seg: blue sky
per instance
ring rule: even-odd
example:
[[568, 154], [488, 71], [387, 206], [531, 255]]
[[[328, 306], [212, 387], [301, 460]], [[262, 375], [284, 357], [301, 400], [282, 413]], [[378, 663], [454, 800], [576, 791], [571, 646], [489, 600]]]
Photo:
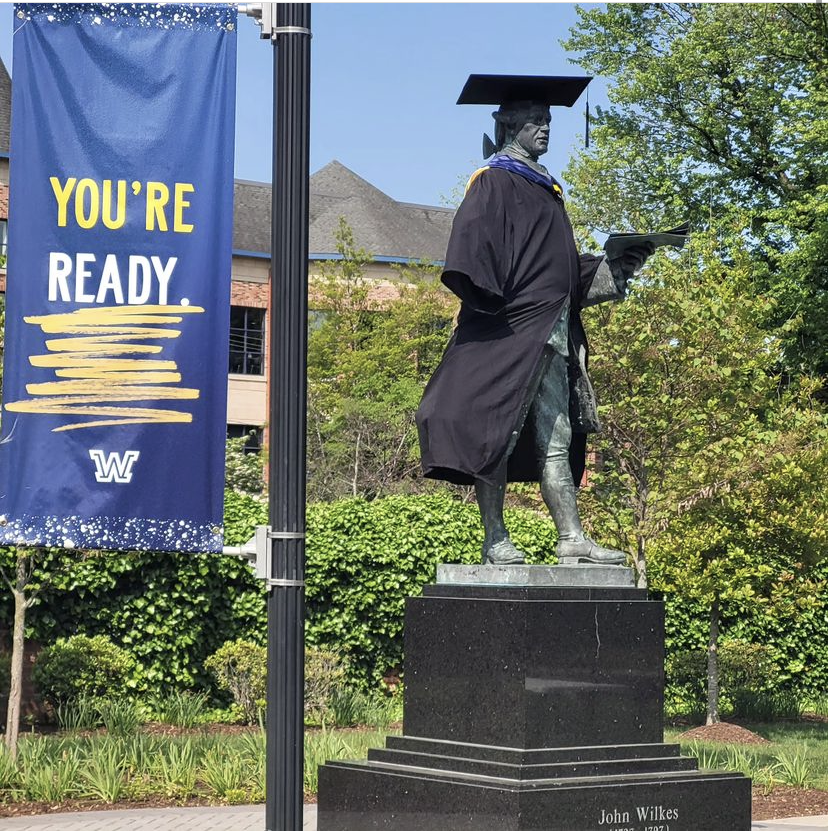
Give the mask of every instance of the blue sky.
[[[578, 20], [573, 3], [313, 3], [312, 12], [311, 171], [315, 171], [335, 158], [397, 200], [429, 204], [444, 204], [460, 180], [480, 165], [482, 132], [492, 132], [491, 107], [454, 105], [469, 73], [583, 74], [558, 43]], [[258, 28], [250, 18], [241, 18], [239, 27], [237, 92], [236, 177], [269, 182], [271, 177], [272, 48], [258, 37]], [[558, 176], [571, 153], [582, 147], [584, 99], [570, 109], [554, 109], [550, 150], [542, 161]], [[4, 5], [0, 12], [0, 56], [12, 73], [12, 5]], [[606, 103], [605, 85], [598, 78], [590, 85], [590, 107]]]

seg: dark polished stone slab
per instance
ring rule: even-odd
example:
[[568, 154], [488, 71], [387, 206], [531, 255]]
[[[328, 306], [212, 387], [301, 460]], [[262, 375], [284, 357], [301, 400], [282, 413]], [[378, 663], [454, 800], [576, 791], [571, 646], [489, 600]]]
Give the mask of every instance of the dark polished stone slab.
[[[458, 587], [464, 592], [487, 591], [486, 597], [469, 596], [412, 598], [408, 600], [406, 618], [406, 687], [404, 734], [411, 736], [508, 747], [541, 748], [609, 744], [659, 743], [662, 739], [663, 677], [663, 608], [659, 602], [621, 599], [589, 600], [578, 597], [577, 590], [563, 590], [572, 600], [547, 599], [548, 588], [526, 589], [483, 587]], [[529, 593], [521, 597], [513, 598], [514, 591]], [[624, 589], [606, 589], [611, 594]]]
[[385, 748], [370, 751], [369, 760], [327, 763], [319, 769], [318, 831], [706, 831], [750, 831], [750, 780], [738, 774], [696, 770], [696, 760], [681, 756], [677, 745], [662, 744], [663, 662], [663, 607], [640, 590], [621, 587], [541, 587], [444, 584], [426, 587], [423, 597], [408, 600], [406, 622], [405, 736], [389, 737]]
[[526, 782], [401, 768], [383, 768], [373, 763], [337, 762], [320, 767], [319, 782], [318, 831], [371, 831], [376, 828], [404, 831], [750, 831], [750, 780], [740, 775], [690, 771], [671, 774], [593, 777]]
[[525, 749], [427, 739], [407, 736], [387, 736], [386, 749], [417, 753], [424, 753], [440, 756], [491, 760], [515, 765], [610, 760], [624, 760], [663, 757], [677, 757], [680, 753], [680, 745], [660, 743], [627, 745], [602, 745], [577, 747]]

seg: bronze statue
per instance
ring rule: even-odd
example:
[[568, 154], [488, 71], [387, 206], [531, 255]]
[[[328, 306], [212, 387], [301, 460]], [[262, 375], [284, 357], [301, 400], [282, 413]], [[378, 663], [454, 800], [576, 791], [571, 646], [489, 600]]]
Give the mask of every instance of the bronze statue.
[[655, 248], [649, 243], [630, 246], [616, 259], [578, 254], [559, 184], [538, 161], [549, 143], [550, 105], [572, 105], [591, 79], [583, 78], [471, 75], [457, 103], [500, 103], [495, 114], [495, 142], [485, 139], [483, 152], [496, 153], [486, 166], [473, 175], [453, 223], [442, 280], [462, 300], [458, 323], [441, 362], [427, 386], [417, 416], [424, 474], [431, 477], [474, 486], [484, 528], [483, 563], [521, 564], [526, 557], [513, 545], [503, 520], [503, 503], [507, 481], [537, 481], [559, 534], [557, 554], [560, 563], [624, 564], [626, 554], [598, 545], [584, 534], [576, 504], [576, 488], [583, 477], [586, 435], [599, 429], [594, 395], [587, 374], [587, 341], [580, 318], [581, 307], [625, 297], [627, 282]]

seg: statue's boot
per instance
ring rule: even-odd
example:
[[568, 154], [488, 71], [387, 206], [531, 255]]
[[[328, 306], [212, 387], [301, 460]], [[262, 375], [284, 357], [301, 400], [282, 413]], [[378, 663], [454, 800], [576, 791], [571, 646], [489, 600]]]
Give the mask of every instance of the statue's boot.
[[558, 530], [559, 537], [556, 552], [560, 564], [588, 563], [606, 565], [620, 565], [625, 563], [627, 558], [625, 553], [617, 550], [602, 547], [585, 535], [578, 513], [576, 493], [568, 463], [548, 460], [544, 468], [541, 484], [541, 493]]
[[585, 535], [579, 540], [559, 540], [556, 550], [559, 562], [561, 565], [583, 563], [606, 565], [623, 565], [626, 561], [626, 554], [618, 550], [602, 547]]
[[488, 546], [484, 542], [483, 553], [483, 564], [497, 565], [520, 564], [525, 563], [525, 554], [516, 547], [507, 535], [507, 538]]
[[492, 484], [479, 479], [475, 481], [475, 490], [484, 530], [484, 540], [482, 552], [482, 564], [504, 565], [525, 563], [525, 554], [514, 545], [509, 537], [503, 518], [503, 509], [506, 485], [506, 468], [504, 463], [496, 477], [496, 483]]

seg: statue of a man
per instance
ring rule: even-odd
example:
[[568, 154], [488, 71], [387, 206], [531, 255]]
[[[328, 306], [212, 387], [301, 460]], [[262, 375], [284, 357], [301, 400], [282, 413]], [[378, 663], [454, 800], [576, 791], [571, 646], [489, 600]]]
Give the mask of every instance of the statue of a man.
[[558, 529], [557, 555], [560, 563], [624, 564], [626, 554], [600, 546], [584, 534], [576, 502], [576, 489], [584, 473], [586, 434], [599, 429], [594, 396], [587, 374], [587, 341], [579, 316], [583, 306], [624, 298], [627, 281], [654, 250], [649, 246], [627, 249], [622, 259], [608, 262], [605, 256], [579, 255], [559, 185], [537, 160], [549, 147], [550, 104], [572, 105], [589, 82], [588, 78], [555, 78], [516, 76], [471, 76], [458, 103], [497, 103], [495, 141], [488, 149], [496, 155], [472, 177], [453, 223], [442, 282], [462, 300], [457, 325], [442, 360], [427, 386], [417, 414], [424, 475], [460, 484], [474, 484], [484, 529], [483, 563], [520, 564], [525, 556], [511, 541], [502, 516], [507, 481], [539, 481], [543, 498]]

